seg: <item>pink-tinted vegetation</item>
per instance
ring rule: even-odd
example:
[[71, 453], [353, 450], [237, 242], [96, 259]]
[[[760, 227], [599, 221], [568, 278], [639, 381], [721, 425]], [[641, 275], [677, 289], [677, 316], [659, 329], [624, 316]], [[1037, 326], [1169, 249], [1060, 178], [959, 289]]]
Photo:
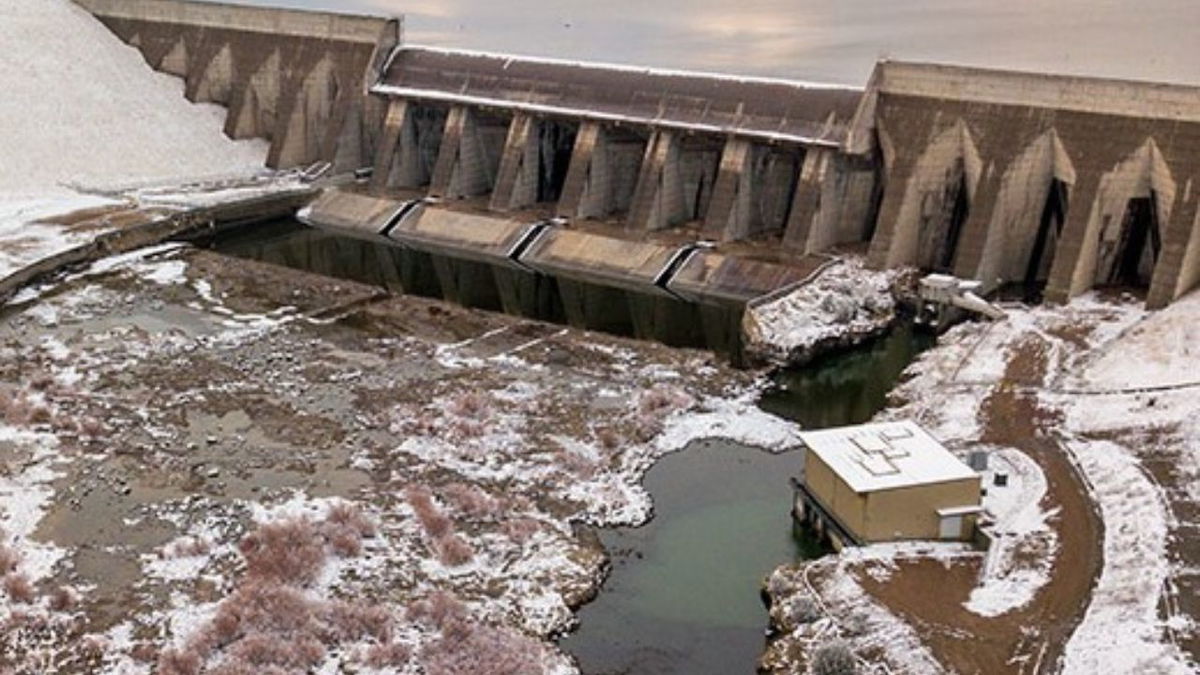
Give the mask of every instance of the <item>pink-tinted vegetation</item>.
[[462, 483], [452, 483], [441, 489], [440, 495], [458, 514], [472, 520], [484, 520], [496, 517], [501, 509], [502, 503], [478, 486]]
[[448, 533], [434, 541], [433, 547], [440, 561], [444, 564], [452, 567], [467, 564], [474, 558], [475, 552], [473, 547], [458, 534]]
[[426, 533], [433, 539], [441, 538], [452, 531], [453, 523], [434, 502], [432, 493], [427, 487], [414, 485], [407, 488], [405, 493], [406, 498]]
[[483, 393], [476, 391], [469, 391], [454, 396], [450, 401], [447, 407], [447, 412], [456, 417], [482, 421], [488, 419], [491, 415], [491, 404], [489, 398]]
[[169, 543], [160, 553], [160, 557], [172, 559], [206, 556], [211, 552], [211, 541], [201, 537], [182, 537]]
[[633, 415], [633, 429], [637, 438], [643, 442], [649, 441], [661, 431], [664, 418], [677, 411], [687, 409], [695, 403], [694, 399], [684, 391], [676, 387], [664, 384], [656, 384], [639, 395]]
[[308, 585], [314, 580], [325, 562], [326, 555], [324, 543], [314, 523], [306, 518], [298, 518], [262, 525], [239, 543], [239, 549], [246, 561], [247, 575], [251, 578], [298, 585]]
[[392, 642], [393, 643], [371, 645], [361, 657], [362, 661], [370, 667], [378, 669], [403, 667], [411, 658], [411, 648], [402, 643]]
[[556, 458], [557, 464], [576, 476], [582, 479], [587, 480], [593, 478], [599, 469], [597, 463], [593, 460], [577, 452], [565, 448], [560, 450], [556, 454]]
[[523, 544], [541, 529], [541, 524], [535, 519], [524, 517], [518, 517], [505, 522], [503, 528], [508, 537], [517, 543]]
[[[212, 619], [181, 648], [165, 650], [158, 659], [158, 672], [170, 675], [196, 675], [201, 672], [222, 675], [262, 674], [308, 672], [323, 661], [330, 646], [370, 641], [359, 657], [396, 666], [407, 660], [406, 648], [394, 643], [393, 618], [385, 608], [372, 604], [316, 598], [305, 588], [317, 578], [326, 561], [328, 548], [336, 554], [349, 545], [358, 551], [363, 536], [375, 536], [375, 526], [355, 506], [341, 503], [331, 508], [325, 519], [317, 523], [301, 517], [262, 525], [244, 538], [239, 547], [246, 560], [246, 574], [232, 594], [222, 601]], [[219, 653], [216, 665], [206, 669], [206, 663]]]
[[11, 572], [3, 578], [2, 584], [5, 592], [14, 603], [31, 604], [35, 601], [36, 597], [35, 589], [27, 576], [19, 572]]
[[81, 419], [78, 424], [80, 433], [87, 437], [95, 439], [104, 435], [107, 431], [105, 425], [99, 419], [89, 416]]
[[617, 450], [625, 440], [618, 431], [611, 427], [602, 427], [595, 430], [595, 437], [600, 447], [606, 451], [611, 452]]
[[463, 620], [450, 620], [442, 629], [442, 635], [425, 646], [420, 652], [420, 662], [427, 675], [463, 675], [469, 673], [486, 673], [490, 675], [525, 675], [542, 672], [540, 658], [544, 648], [538, 641], [515, 631]]
[[[14, 549], [8, 546], [0, 544], [0, 576], [6, 575], [15, 571], [20, 563], [21, 559], [20, 554]], [[5, 536], [2, 530], [0, 532], [0, 539]]]
[[334, 553], [342, 557], [357, 557], [362, 552], [362, 539], [373, 538], [377, 533], [374, 523], [367, 518], [358, 507], [348, 502], [339, 502], [331, 506], [322, 525], [321, 530]]
[[467, 619], [469, 614], [466, 606], [452, 594], [442, 590], [437, 590], [424, 598], [410, 603], [406, 612], [406, 618], [410, 621], [421, 624], [432, 629], [441, 630], [454, 621], [462, 621]]
[[49, 595], [48, 606], [53, 611], [68, 611], [74, 608], [78, 602], [78, 594], [73, 588], [66, 586], [59, 586]]

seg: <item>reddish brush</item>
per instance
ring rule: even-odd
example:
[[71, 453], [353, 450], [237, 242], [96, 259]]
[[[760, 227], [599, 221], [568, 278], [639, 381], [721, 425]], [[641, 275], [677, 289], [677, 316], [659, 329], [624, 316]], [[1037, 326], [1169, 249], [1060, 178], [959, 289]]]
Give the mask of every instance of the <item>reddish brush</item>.
[[246, 559], [248, 575], [255, 578], [307, 586], [314, 581], [325, 561], [326, 556], [323, 544], [312, 522], [303, 517], [260, 526], [240, 542], [239, 549]]
[[49, 600], [49, 608], [53, 611], [67, 611], [74, 608], [78, 601], [78, 597], [76, 593], [72, 588], [65, 586], [60, 586], [51, 593]]
[[451, 594], [445, 591], [437, 590], [424, 599], [414, 602], [409, 606], [406, 615], [409, 620], [440, 630], [452, 621], [465, 619], [468, 615], [466, 606]]
[[482, 421], [490, 417], [491, 405], [487, 396], [477, 391], [462, 393], [454, 397], [448, 405], [448, 412], [455, 417]]
[[420, 661], [426, 675], [460, 675], [464, 673], [487, 673], [491, 675], [523, 675], [542, 671], [540, 656], [544, 648], [535, 640], [518, 632], [458, 620], [442, 637], [426, 645], [420, 654]]
[[610, 452], [617, 449], [622, 444], [623, 439], [619, 433], [614, 429], [610, 427], [603, 427], [595, 430], [595, 436], [601, 448]]
[[0, 544], [0, 575], [6, 575], [16, 570], [21, 560], [20, 555], [13, 549]]
[[211, 543], [206, 539], [198, 537], [181, 537], [168, 544], [160, 553], [160, 557], [172, 559], [204, 556], [209, 554], [211, 550]]
[[155, 675], [197, 675], [200, 671], [202, 660], [198, 654], [191, 650], [185, 649], [166, 649], [160, 654]]
[[34, 588], [28, 578], [24, 574], [13, 572], [5, 576], [3, 580], [3, 586], [5, 591], [13, 602], [25, 604], [32, 604], [36, 598], [36, 594]]
[[405, 644], [391, 642], [386, 644], [376, 644], [368, 648], [362, 660], [368, 666], [375, 669], [398, 668], [405, 666], [411, 658], [411, 649]]
[[478, 487], [461, 483], [453, 483], [442, 489], [441, 496], [457, 511], [464, 516], [477, 520], [495, 516], [499, 508], [499, 502], [482, 489]]
[[439, 560], [444, 564], [452, 567], [464, 565], [473, 559], [475, 552], [472, 546], [459, 535], [451, 533], [437, 539], [434, 544]]
[[425, 486], [410, 486], [406, 491], [406, 497], [426, 532], [429, 536], [435, 539], [443, 537], [452, 530], [452, 522], [440, 510], [433, 501], [431, 492]]
[[93, 439], [102, 436], [106, 431], [106, 427], [101, 421], [94, 417], [88, 417], [82, 418], [79, 422], [79, 430], [83, 435]]
[[341, 641], [355, 640], [367, 636], [381, 643], [391, 641], [395, 625], [390, 614], [384, 607], [368, 605], [362, 603], [332, 602], [322, 609], [322, 617], [332, 638]]
[[371, 538], [377, 535], [376, 525], [366, 516], [362, 513], [358, 506], [350, 502], [340, 501], [330, 506], [326, 516], [326, 522], [334, 524], [349, 527], [357, 531], [361, 537]]
[[529, 518], [522, 517], [510, 520], [505, 522], [503, 528], [506, 534], [515, 542], [522, 545], [541, 529], [541, 525], [537, 520]]

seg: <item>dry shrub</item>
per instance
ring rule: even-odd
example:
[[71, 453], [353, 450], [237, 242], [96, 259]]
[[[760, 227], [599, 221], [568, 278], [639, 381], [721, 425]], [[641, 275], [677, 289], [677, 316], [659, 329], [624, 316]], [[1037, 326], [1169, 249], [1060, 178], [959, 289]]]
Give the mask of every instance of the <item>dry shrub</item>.
[[[0, 545], [0, 576], [6, 575], [15, 571], [20, 563], [21, 558], [18, 552], [10, 547], [4, 545]], [[0, 536], [4, 536], [1, 531]]]
[[313, 621], [314, 611], [313, 602], [299, 589], [284, 585], [273, 580], [251, 580], [241, 586], [219, 606], [210, 626], [211, 632], [202, 636], [201, 644], [210, 648], [232, 643], [249, 634], [266, 631], [287, 634], [303, 633]]
[[386, 643], [391, 641], [394, 631], [394, 623], [390, 614], [386, 609], [380, 606], [361, 603], [333, 602], [322, 608], [321, 616], [331, 637], [340, 641], [354, 640], [367, 636], [379, 643]]
[[595, 430], [595, 437], [601, 448], [607, 451], [612, 452], [619, 448], [624, 440], [618, 431], [611, 427], [603, 427]]
[[255, 578], [307, 586], [314, 581], [325, 561], [326, 555], [323, 544], [313, 523], [306, 518], [296, 518], [260, 526], [240, 542], [239, 549], [246, 560], [248, 575]]
[[66, 586], [58, 586], [51, 594], [49, 598], [49, 608], [53, 611], [67, 611], [72, 609], [78, 604], [78, 594], [73, 588]]
[[420, 662], [427, 675], [462, 675], [468, 673], [486, 673], [490, 675], [525, 675], [542, 671], [539, 657], [543, 650], [542, 645], [532, 638], [517, 632], [481, 624], [469, 623], [465, 620], [454, 620], [444, 629], [441, 637], [427, 644], [420, 654]]
[[446, 535], [452, 531], [452, 521], [444, 515], [433, 501], [432, 492], [425, 486], [410, 486], [406, 491], [406, 498], [426, 532], [431, 538], [438, 539]]
[[32, 425], [47, 425], [52, 423], [53, 419], [53, 414], [49, 407], [43, 404], [35, 404], [30, 408], [28, 416], [28, 423]]
[[189, 537], [181, 537], [168, 544], [160, 553], [160, 557], [170, 559], [184, 558], [206, 556], [211, 552], [211, 543], [206, 539], [199, 537]]
[[657, 384], [639, 394], [633, 417], [633, 428], [636, 438], [643, 442], [648, 442], [662, 430], [663, 419], [674, 412], [692, 407], [694, 399], [681, 389], [666, 384]]
[[166, 649], [160, 654], [156, 671], [156, 675], [198, 675], [202, 662], [201, 656], [192, 649]]
[[588, 480], [594, 477], [598, 470], [597, 463], [593, 460], [578, 453], [565, 449], [561, 449], [556, 454], [558, 464], [574, 475], [584, 480]]
[[487, 396], [477, 391], [470, 391], [461, 393], [452, 398], [447, 407], [447, 412], [458, 418], [482, 421], [487, 420], [491, 414], [491, 404]]
[[364, 514], [358, 506], [350, 502], [340, 501], [330, 506], [326, 516], [326, 522], [331, 524], [348, 527], [356, 531], [360, 537], [369, 538], [376, 536], [377, 532], [375, 524]]
[[441, 492], [441, 496], [452, 508], [465, 517], [477, 520], [495, 516], [500, 506], [499, 500], [495, 499], [480, 487], [462, 483], [453, 483], [444, 487]]
[[331, 506], [322, 525], [322, 531], [330, 546], [336, 554], [342, 557], [357, 557], [363, 548], [361, 542], [364, 537], [368, 538], [376, 536], [376, 526], [366, 517], [356, 505], [348, 502], [339, 502]]
[[675, 411], [685, 409], [694, 404], [694, 399], [685, 392], [677, 387], [664, 384], [657, 384], [642, 392], [637, 400], [637, 409], [639, 413], [648, 415], [665, 416]]
[[79, 431], [85, 436], [89, 438], [95, 439], [100, 437], [106, 433], [106, 427], [100, 420], [94, 417], [89, 416], [82, 418], [79, 422]]
[[21, 573], [13, 572], [6, 575], [3, 579], [3, 586], [5, 591], [11, 600], [16, 603], [27, 604], [32, 604], [36, 598], [36, 593], [34, 588], [27, 576]]
[[405, 666], [411, 658], [411, 649], [405, 644], [392, 642], [385, 644], [376, 644], [368, 648], [362, 658], [363, 662], [368, 666], [375, 669], [398, 668]]
[[472, 546], [458, 534], [449, 533], [436, 539], [434, 543], [434, 548], [440, 561], [447, 566], [455, 567], [467, 564], [474, 558], [475, 552]]
[[25, 425], [28, 421], [33, 405], [32, 403], [23, 391], [13, 396], [5, 398], [3, 402], [3, 411], [5, 420], [9, 425], [20, 426]]
[[315, 636], [306, 634], [281, 635], [269, 632], [255, 632], [245, 636], [227, 649], [226, 663], [234, 667], [239, 661], [246, 665], [260, 668], [274, 666], [279, 667], [288, 672], [307, 672], [323, 660], [325, 655], [325, 647]]
[[32, 379], [29, 384], [30, 388], [36, 391], [45, 391], [51, 388], [55, 382], [53, 376], [46, 374], [41, 374]]
[[80, 641], [79, 645], [80, 651], [84, 658], [90, 660], [98, 660], [103, 658], [109, 647], [109, 641], [103, 636], [95, 634], [90, 634], [83, 637]]
[[406, 618], [410, 621], [421, 624], [429, 628], [441, 630], [454, 621], [465, 620], [468, 615], [466, 606], [453, 595], [443, 590], [437, 590], [425, 598], [411, 603], [406, 611]]
[[57, 414], [54, 418], [52, 424], [55, 430], [61, 432], [74, 433], [78, 431], [78, 422], [72, 417], [66, 414]]
[[537, 520], [530, 518], [523, 517], [510, 520], [505, 522], [503, 528], [507, 536], [515, 542], [522, 545], [541, 529], [541, 525]]

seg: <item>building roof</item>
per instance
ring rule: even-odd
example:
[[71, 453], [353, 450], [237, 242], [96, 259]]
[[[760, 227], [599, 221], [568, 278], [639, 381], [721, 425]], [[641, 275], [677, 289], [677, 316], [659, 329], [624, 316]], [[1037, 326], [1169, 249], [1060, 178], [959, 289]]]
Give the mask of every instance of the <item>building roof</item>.
[[861, 493], [974, 478], [979, 475], [951, 453], [914, 421], [899, 421], [851, 426], [799, 433], [803, 444], [826, 464], [856, 492]]
[[730, 134], [811, 145], [837, 146], [841, 142], [862, 93], [861, 89], [777, 79], [730, 76], [421, 47], [407, 46], [396, 50], [373, 91], [381, 95], [489, 107], [639, 125], [649, 125], [706, 133]]

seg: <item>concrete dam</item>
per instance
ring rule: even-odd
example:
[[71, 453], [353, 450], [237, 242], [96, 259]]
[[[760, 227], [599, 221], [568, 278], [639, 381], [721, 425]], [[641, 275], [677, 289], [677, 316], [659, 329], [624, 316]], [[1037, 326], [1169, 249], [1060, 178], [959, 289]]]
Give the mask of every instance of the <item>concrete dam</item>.
[[329, 163], [328, 187], [299, 214], [305, 224], [393, 251], [377, 257], [399, 289], [432, 282], [446, 299], [682, 344], [699, 332], [708, 346], [735, 352], [744, 308], [781, 295], [813, 278], [832, 257], [864, 256], [872, 268], [913, 268], [978, 280], [986, 293], [1018, 285], [1029, 296], [1060, 304], [1094, 288], [1113, 287], [1142, 294], [1148, 307], [1162, 307], [1200, 283], [1200, 89], [1184, 86], [882, 61], [864, 88], [519, 57], [405, 45], [400, 20], [165, 0], [77, 0], [159, 70], [184, 77], [188, 99], [227, 105], [226, 134], [270, 140], [270, 166], [284, 168]]

